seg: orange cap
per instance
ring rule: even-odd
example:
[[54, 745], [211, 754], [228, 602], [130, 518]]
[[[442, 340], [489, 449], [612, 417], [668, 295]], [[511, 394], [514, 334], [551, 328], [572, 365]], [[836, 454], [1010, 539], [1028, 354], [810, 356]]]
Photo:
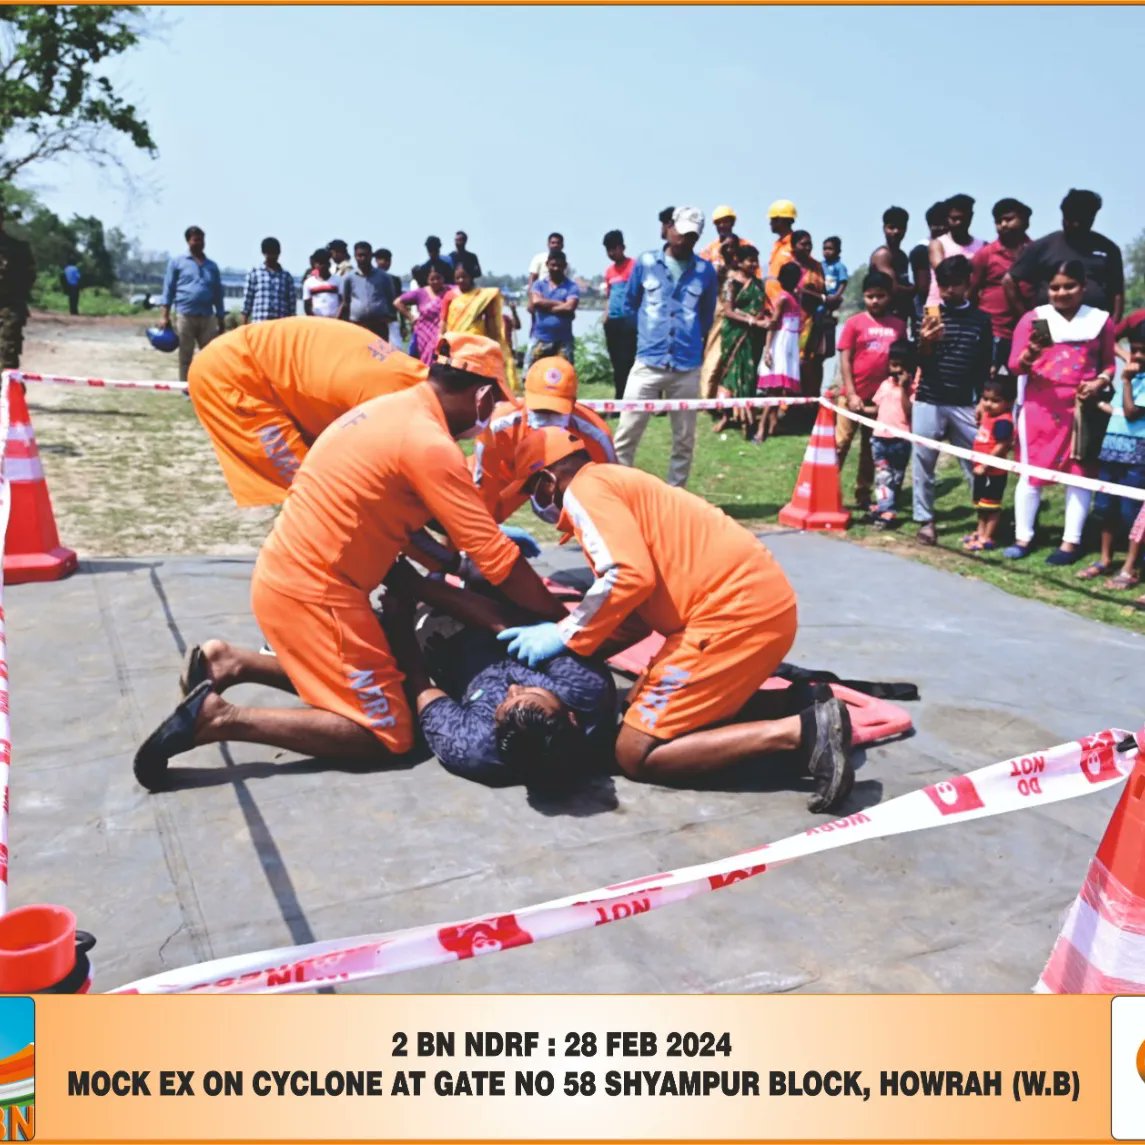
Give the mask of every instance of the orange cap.
[[515, 496], [534, 474], [567, 456], [586, 449], [583, 439], [570, 431], [556, 427], [544, 427], [527, 433], [518, 446], [514, 461], [514, 482], [506, 491], [507, 496]]
[[575, 366], [562, 357], [554, 356], [539, 359], [531, 366], [526, 376], [524, 387], [526, 408], [530, 410], [548, 410], [571, 415], [577, 396], [578, 382]]
[[438, 363], [477, 374], [497, 384], [507, 394], [505, 383], [505, 365], [503, 351], [497, 342], [484, 336], [455, 331], [444, 333], [439, 344], [436, 359]]

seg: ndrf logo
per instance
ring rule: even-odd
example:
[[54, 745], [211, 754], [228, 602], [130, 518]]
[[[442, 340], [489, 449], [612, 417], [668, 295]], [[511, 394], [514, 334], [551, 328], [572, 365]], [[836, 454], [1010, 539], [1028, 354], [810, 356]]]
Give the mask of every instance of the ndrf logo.
[[0, 1141], [31, 1141], [35, 1131], [35, 1048], [34, 1003], [31, 998], [0, 998]]
[[1145, 1140], [1145, 997], [1114, 997], [1111, 1002], [1111, 1135], [1118, 1140]]

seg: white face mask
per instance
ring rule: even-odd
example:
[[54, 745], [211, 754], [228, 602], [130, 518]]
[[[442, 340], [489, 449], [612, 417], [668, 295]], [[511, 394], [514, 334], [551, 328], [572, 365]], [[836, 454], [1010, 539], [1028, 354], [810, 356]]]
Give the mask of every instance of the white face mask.
[[[478, 390], [475, 399], [475, 412], [477, 419], [472, 427], [459, 436], [456, 440], [469, 440], [480, 436], [490, 424], [492, 413], [496, 403], [496, 394], [493, 386], [485, 386]], [[479, 414], [483, 407], [489, 411], [483, 419]]]
[[544, 522], [555, 526], [560, 519], [561, 511], [555, 500], [556, 492], [555, 480], [550, 475], [549, 480], [552, 484], [547, 493], [539, 497], [536, 491], [530, 495], [530, 504], [536, 516]]

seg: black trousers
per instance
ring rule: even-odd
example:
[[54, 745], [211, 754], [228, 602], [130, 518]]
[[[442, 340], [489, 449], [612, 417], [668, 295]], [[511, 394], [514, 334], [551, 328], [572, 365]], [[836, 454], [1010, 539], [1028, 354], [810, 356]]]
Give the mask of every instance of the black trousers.
[[613, 372], [616, 399], [622, 399], [629, 374], [635, 362], [637, 343], [637, 336], [634, 324], [621, 320], [606, 319], [604, 323], [604, 331], [606, 346]]
[[67, 285], [66, 289], [69, 305], [69, 313], [72, 315], [78, 315], [79, 311], [78, 307], [80, 292], [80, 286]]

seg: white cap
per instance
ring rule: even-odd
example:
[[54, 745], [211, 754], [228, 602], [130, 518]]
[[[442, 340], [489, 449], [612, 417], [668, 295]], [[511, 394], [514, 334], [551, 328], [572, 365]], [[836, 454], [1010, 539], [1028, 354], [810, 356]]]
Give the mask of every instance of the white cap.
[[692, 234], [699, 236], [702, 232], [704, 225], [704, 214], [699, 208], [686, 206], [676, 208], [673, 217], [673, 226], [681, 235]]

